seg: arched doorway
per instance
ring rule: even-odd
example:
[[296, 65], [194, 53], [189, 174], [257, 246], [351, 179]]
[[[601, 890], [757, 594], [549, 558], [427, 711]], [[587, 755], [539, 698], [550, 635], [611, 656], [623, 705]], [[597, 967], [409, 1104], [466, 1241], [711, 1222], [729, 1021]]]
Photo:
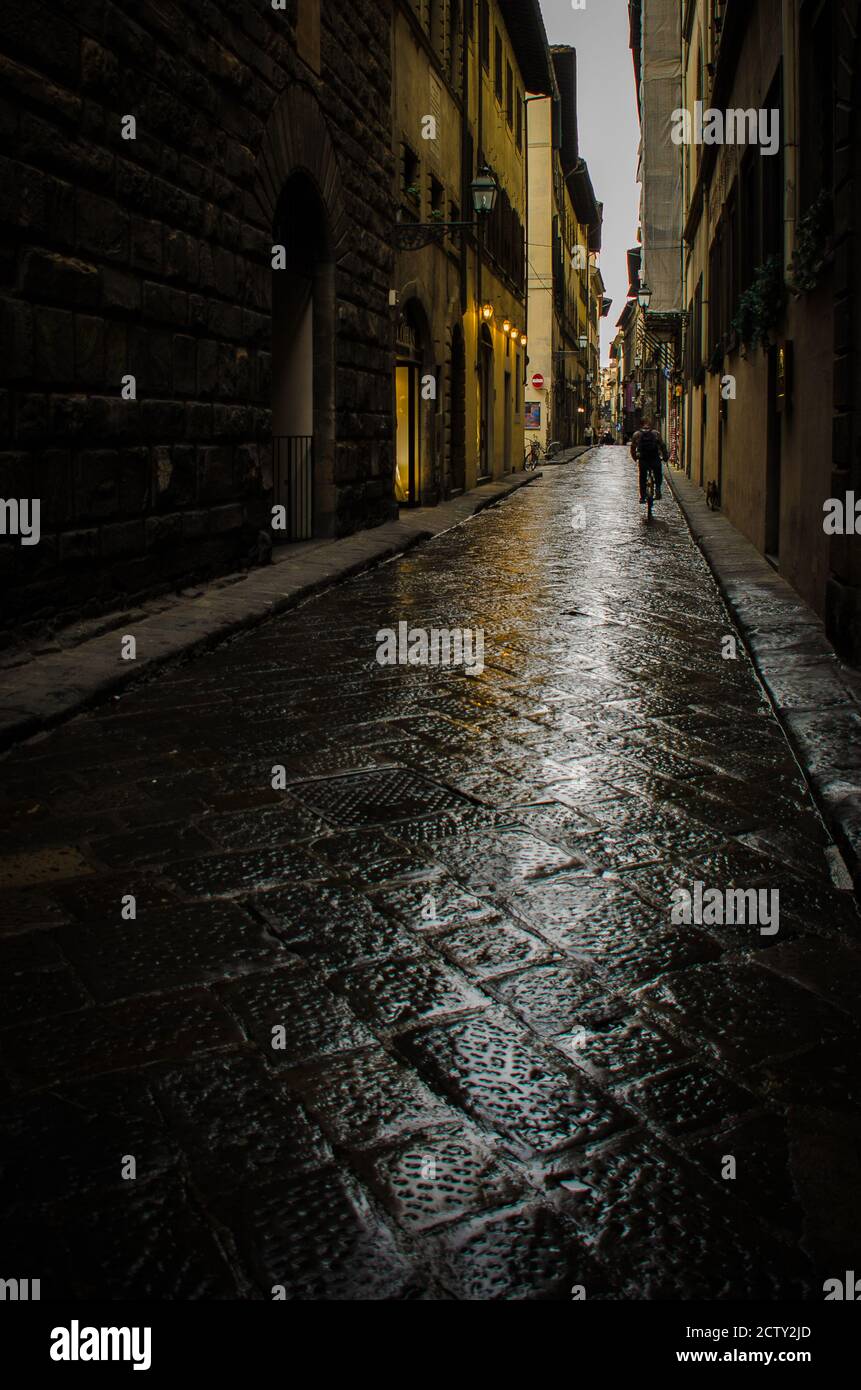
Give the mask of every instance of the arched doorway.
[[[272, 244], [285, 246], [285, 270], [271, 272], [273, 321], [272, 428], [308, 428], [309, 412], [312, 426], [312, 481], [311, 530], [314, 536], [335, 536], [337, 529], [337, 490], [335, 482], [335, 329], [336, 325], [335, 266], [354, 250], [354, 228], [343, 203], [343, 180], [324, 112], [312, 91], [293, 83], [284, 90], [270, 114], [256, 152], [253, 195], [259, 213], [250, 219], [272, 234]], [[313, 381], [310, 408], [300, 412], [300, 393], [294, 390], [282, 354], [292, 354], [291, 342], [297, 331], [305, 345], [304, 358], [307, 370], [307, 343], [312, 342]], [[302, 287], [299, 282], [304, 278], [306, 298], [309, 277], [312, 282], [313, 314], [300, 313]], [[276, 455], [281, 446], [272, 438], [274, 488]], [[273, 534], [275, 540], [290, 539], [289, 533]]]
[[334, 326], [335, 310], [334, 265], [326, 211], [313, 180], [302, 171], [288, 178], [275, 209], [272, 308], [273, 505], [282, 509], [282, 526], [272, 533], [277, 541], [297, 541], [331, 533], [333, 501], [325, 480], [332, 475], [327, 465], [334, 452]]
[[451, 474], [450, 488], [452, 492], [463, 492], [466, 487], [466, 362], [465, 341], [462, 327], [458, 322], [452, 329], [450, 375], [450, 416], [451, 442], [450, 446]]
[[407, 300], [398, 321], [396, 340], [395, 389], [396, 413], [396, 457], [395, 490], [396, 501], [403, 506], [417, 506], [422, 502], [433, 474], [433, 454], [435, 428], [436, 375], [429, 363], [429, 332], [426, 317], [418, 299]]
[[480, 406], [479, 465], [479, 476], [483, 479], [491, 478], [493, 471], [493, 426], [494, 404], [494, 359], [492, 335], [487, 325], [483, 323], [480, 336], [479, 371]]

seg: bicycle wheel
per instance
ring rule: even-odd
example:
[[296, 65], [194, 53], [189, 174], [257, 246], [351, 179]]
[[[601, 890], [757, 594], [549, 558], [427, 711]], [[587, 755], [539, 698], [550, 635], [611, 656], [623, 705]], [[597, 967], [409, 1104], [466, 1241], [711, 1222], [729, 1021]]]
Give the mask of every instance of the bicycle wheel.
[[653, 513], [655, 497], [655, 479], [653, 471], [649, 470], [647, 477], [646, 489], [647, 509], [647, 521], [653, 520]]

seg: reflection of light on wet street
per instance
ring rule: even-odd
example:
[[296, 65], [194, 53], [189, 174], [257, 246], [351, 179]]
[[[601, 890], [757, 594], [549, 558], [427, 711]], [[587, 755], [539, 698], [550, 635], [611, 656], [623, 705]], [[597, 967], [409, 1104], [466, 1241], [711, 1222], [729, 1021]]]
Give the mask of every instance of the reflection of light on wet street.
[[[14, 753], [3, 766], [9, 826], [1, 854], [12, 983], [5, 990], [7, 1193], [45, 1283], [98, 1296], [220, 1297], [286, 1284], [289, 1297], [565, 1297], [576, 1282], [592, 1297], [774, 1297], [812, 1287], [800, 1234], [816, 1225], [816, 1187], [803, 1156], [840, 1147], [809, 1109], [838, 1102], [858, 1077], [849, 995], [857, 991], [852, 900], [829, 880], [825, 834], [747, 659], [720, 656], [729, 618], [668, 490], [646, 528], [628, 453], [610, 447], [546, 475], [473, 521]], [[742, 926], [671, 925], [672, 890], [698, 882], [780, 889], [781, 934], [755, 938]], [[415, 628], [485, 630], [485, 671], [378, 664], [376, 634], [404, 622]], [[122, 1188], [105, 1180], [105, 1154], [145, 1153], [147, 1182]], [[739, 1157], [737, 1181], [720, 1182], [720, 1155]], [[59, 1224], [75, 1260], [67, 1263], [52, 1234]], [[120, 919], [122, 895], [135, 895], [135, 919]], [[42, 807], [17, 825], [14, 807]]]

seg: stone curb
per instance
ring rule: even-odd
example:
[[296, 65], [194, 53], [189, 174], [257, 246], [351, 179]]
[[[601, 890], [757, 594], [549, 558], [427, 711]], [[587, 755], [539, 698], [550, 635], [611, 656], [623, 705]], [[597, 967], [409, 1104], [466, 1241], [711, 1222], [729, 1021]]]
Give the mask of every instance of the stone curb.
[[[88, 641], [39, 655], [21, 665], [6, 667], [0, 674], [0, 751], [66, 720], [158, 670], [264, 622], [341, 581], [359, 575], [464, 522], [542, 476], [540, 470], [485, 485], [439, 506], [406, 512], [400, 520], [341, 539], [313, 546], [305, 555], [288, 550], [271, 565], [251, 571], [247, 576], [212, 584], [201, 596], [178, 598], [161, 611], [138, 620], [127, 617]], [[133, 662], [120, 658], [120, 638], [128, 633], [136, 638], [137, 656]]]
[[861, 888], [861, 707], [849, 679], [828, 639], [822, 621], [744, 536], [723, 516], [708, 509], [702, 490], [676, 469], [668, 468], [672, 489], [690, 529], [715, 578], [826, 821], [840, 849], [858, 892]]

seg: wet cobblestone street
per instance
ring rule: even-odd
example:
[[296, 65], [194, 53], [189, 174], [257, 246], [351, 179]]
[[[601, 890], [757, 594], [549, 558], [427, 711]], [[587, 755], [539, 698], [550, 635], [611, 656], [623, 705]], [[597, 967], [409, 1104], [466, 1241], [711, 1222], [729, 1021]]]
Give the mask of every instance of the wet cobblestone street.
[[[568, 1299], [579, 1284], [589, 1299], [822, 1298], [822, 1280], [856, 1267], [861, 1241], [861, 1070], [857, 1016], [861, 962], [856, 900], [834, 882], [835, 852], [744, 650], [724, 658], [731, 620], [668, 488], [651, 528], [642, 522], [628, 451], [606, 447], [544, 476], [462, 527], [11, 753], [2, 764], [2, 1180], [9, 1223], [5, 1265], [42, 1282], [42, 1297], [269, 1299], [277, 1285], [291, 1298]], [[377, 664], [377, 632], [404, 622], [412, 628], [484, 629], [484, 672]], [[673, 890], [778, 889], [780, 928], [672, 923]]]

